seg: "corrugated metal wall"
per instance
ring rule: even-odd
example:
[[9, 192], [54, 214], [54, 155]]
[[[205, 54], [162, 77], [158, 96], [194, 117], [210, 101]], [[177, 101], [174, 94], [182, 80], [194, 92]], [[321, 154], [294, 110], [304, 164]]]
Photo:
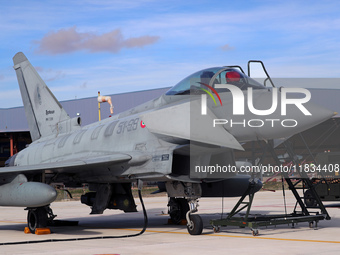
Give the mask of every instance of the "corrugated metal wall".
[[[115, 114], [119, 113], [158, 97], [167, 91], [170, 88], [160, 88], [149, 90], [141, 91], [110, 95], [104, 95], [107, 96], [111, 96]], [[82, 118], [82, 125], [86, 125], [98, 121], [98, 106], [97, 97], [87, 98], [60, 102], [71, 118], [74, 117], [79, 113]], [[0, 109], [0, 133], [9, 132], [14, 132], [29, 131], [24, 109], [23, 107], [15, 107], [17, 108]], [[101, 113], [102, 119], [107, 118], [110, 114], [109, 103], [101, 103]]]

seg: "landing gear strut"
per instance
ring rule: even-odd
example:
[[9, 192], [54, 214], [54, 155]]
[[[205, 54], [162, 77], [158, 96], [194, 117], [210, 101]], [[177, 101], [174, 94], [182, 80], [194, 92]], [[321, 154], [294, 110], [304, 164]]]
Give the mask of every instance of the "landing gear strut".
[[190, 235], [199, 235], [202, 233], [203, 227], [203, 222], [201, 217], [197, 214], [190, 214], [196, 212], [197, 212], [198, 202], [197, 198], [189, 201], [189, 205], [190, 209], [186, 214], [187, 224], [187, 229]]
[[186, 182], [173, 181], [169, 182], [166, 182], [166, 189], [170, 198], [168, 204], [169, 208], [169, 212], [171, 219], [174, 224], [178, 224], [183, 220], [181, 219], [186, 219], [188, 232], [192, 235], [201, 235], [203, 228], [203, 221], [199, 215], [193, 213], [197, 212], [198, 202], [198, 198], [202, 196], [202, 191], [200, 183], [192, 183]]

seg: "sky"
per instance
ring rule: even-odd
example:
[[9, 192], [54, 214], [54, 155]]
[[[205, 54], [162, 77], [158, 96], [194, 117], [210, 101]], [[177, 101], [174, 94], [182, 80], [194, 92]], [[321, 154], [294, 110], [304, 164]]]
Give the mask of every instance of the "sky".
[[[280, 1], [274, 0], [252, 1], [172, 0], [138, 0], [134, 1], [114, 0], [57, 0], [38, 1], [32, 0], [16, 0], [10, 1], [0, 0], [0, 108], [21, 107], [22, 103], [12, 59], [17, 52], [23, 52], [58, 99], [62, 101], [97, 96], [98, 90], [103, 95], [120, 93], [172, 86], [190, 74], [205, 68], [227, 65], [241, 65], [246, 71], [248, 59], [262, 60], [271, 76], [282, 78], [340, 78], [340, 5], [338, 1], [308, 1], [290, 0]], [[327, 88], [340, 88], [340, 84], [334, 82], [323, 86]], [[319, 83], [313, 86], [324, 87]]]

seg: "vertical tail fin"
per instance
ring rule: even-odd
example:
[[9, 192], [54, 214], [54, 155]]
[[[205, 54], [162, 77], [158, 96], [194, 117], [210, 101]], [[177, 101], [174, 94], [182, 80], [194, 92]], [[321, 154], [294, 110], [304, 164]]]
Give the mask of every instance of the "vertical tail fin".
[[28, 123], [32, 139], [34, 141], [42, 137], [58, 134], [58, 123], [71, 119], [61, 105], [49, 89], [23, 53], [19, 52], [13, 57], [14, 67], [17, 77]]

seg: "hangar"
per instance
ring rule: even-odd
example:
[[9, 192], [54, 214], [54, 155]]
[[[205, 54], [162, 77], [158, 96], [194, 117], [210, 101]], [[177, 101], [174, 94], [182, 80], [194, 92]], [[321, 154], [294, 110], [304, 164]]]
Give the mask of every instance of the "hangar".
[[[314, 157], [318, 154], [323, 153], [333, 153], [340, 152], [340, 114], [310, 129], [305, 131], [300, 135], [295, 135], [289, 139], [296, 153], [304, 158], [312, 159], [311, 152]], [[12, 155], [26, 147], [26, 145], [31, 143], [31, 139], [23, 106], [11, 108], [0, 109], [0, 166], [4, 166], [6, 160]], [[114, 106], [114, 114], [122, 112], [143, 103], [158, 97], [167, 91], [170, 87], [162, 88], [110, 95]], [[79, 99], [71, 100], [60, 102], [71, 118], [80, 115], [82, 120], [82, 125], [86, 125], [98, 121], [98, 106], [97, 97]], [[309, 89], [312, 95], [312, 101], [333, 111], [340, 113], [340, 89]], [[254, 161], [263, 154], [263, 150], [259, 144], [253, 142], [242, 145], [246, 151], [234, 153], [237, 159], [245, 159]], [[101, 109], [103, 119], [110, 116], [109, 104], [102, 104]], [[284, 155], [285, 151], [279, 146], [276, 153]], [[270, 162], [270, 155], [268, 154], [265, 159]], [[336, 158], [340, 162], [340, 159]]]

